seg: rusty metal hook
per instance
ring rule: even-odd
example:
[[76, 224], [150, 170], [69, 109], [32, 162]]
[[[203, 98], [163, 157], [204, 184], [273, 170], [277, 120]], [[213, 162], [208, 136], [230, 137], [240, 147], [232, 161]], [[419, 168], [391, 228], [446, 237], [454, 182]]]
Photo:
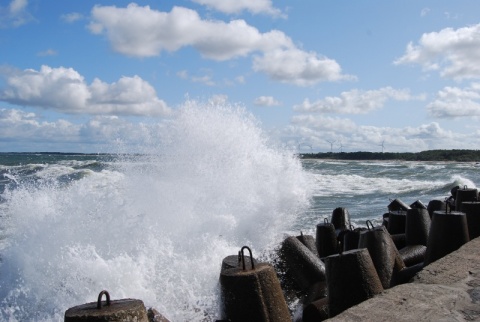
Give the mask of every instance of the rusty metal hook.
[[105, 294], [106, 298], [106, 305], [109, 306], [110, 306], [111, 302], [110, 301], [110, 297], [109, 293], [105, 290], [104, 290], [100, 292], [98, 296], [97, 307], [97, 309], [101, 309], [102, 307], [101, 300], [103, 295]]
[[247, 249], [249, 251], [251, 264], [251, 268], [253, 271], [254, 267], [254, 262], [251, 249], [247, 246], [243, 246], [241, 249], [241, 255], [243, 266], [243, 270], [246, 270], [246, 268], [244, 256], [244, 249]]
[[[368, 229], [369, 230], [370, 230], [374, 229], [374, 225], [373, 224], [370, 220], [366, 220], [366, 225]], [[370, 223], [371, 229], [369, 226]]]

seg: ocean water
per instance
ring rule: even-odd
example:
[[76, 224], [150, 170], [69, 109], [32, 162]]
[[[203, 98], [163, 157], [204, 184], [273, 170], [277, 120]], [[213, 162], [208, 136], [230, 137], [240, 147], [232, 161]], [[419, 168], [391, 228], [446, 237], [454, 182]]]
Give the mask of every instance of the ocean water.
[[366, 219], [379, 221], [391, 199], [399, 198], [409, 204], [419, 199], [426, 204], [433, 199], [444, 199], [455, 185], [474, 187], [480, 185], [479, 168], [470, 163], [416, 162], [382, 162], [299, 160], [294, 153], [274, 144], [256, 121], [241, 108], [202, 106], [193, 104], [181, 110], [175, 118], [163, 126], [168, 130], [157, 138], [154, 133], [138, 154], [83, 155], [79, 154], [0, 154], [0, 321], [63, 321], [64, 311], [70, 307], [94, 301], [101, 290], [108, 290], [112, 299], [135, 298], [143, 300], [148, 307], [154, 307], [172, 321], [213, 321], [219, 317], [219, 293], [218, 280], [222, 258], [236, 253], [245, 244], [252, 248], [254, 257], [269, 262], [275, 255], [274, 250], [286, 235], [304, 233], [315, 234], [315, 225], [330, 217], [334, 207], [345, 207], [350, 211], [353, 225], [364, 225]]

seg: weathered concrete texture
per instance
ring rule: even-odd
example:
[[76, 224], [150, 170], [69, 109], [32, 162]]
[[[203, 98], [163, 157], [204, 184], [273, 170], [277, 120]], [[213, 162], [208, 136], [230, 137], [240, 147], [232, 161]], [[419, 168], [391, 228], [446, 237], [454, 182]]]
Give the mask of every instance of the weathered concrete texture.
[[69, 308], [65, 313], [64, 320], [66, 322], [95, 322], [99, 321], [106, 322], [110, 321], [113, 322], [129, 321], [134, 322], [148, 322], [147, 312], [145, 307], [143, 301], [134, 299], [123, 299], [119, 300], [116, 300], [107, 305], [103, 304], [99, 309], [97, 306], [98, 302], [93, 302]]
[[434, 284], [451, 285], [463, 280], [473, 273], [480, 271], [480, 238], [477, 238], [465, 244], [457, 250], [423, 268], [423, 270], [417, 274], [414, 279], [414, 283]]
[[385, 291], [375, 297], [347, 310], [328, 321], [415, 321], [419, 320], [426, 321], [480, 321], [480, 237], [466, 244], [456, 251], [432, 263], [419, 272], [412, 283], [400, 285]]

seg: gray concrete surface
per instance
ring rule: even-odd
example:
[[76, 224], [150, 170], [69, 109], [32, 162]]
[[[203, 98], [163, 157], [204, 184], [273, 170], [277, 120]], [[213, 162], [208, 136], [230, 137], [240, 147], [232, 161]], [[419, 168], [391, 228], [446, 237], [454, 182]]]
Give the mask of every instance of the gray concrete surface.
[[456, 251], [434, 262], [427, 266], [415, 276], [412, 282], [391, 288], [368, 300], [341, 313], [327, 321], [480, 321], [480, 238], [476, 238], [463, 246]]

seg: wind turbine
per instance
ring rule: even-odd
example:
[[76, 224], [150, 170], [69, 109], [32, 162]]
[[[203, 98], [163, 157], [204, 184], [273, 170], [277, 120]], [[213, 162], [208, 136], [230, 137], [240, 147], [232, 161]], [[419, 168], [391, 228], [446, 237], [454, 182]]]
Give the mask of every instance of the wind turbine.
[[340, 152], [343, 152], [343, 147], [344, 147], [342, 143], [340, 141], [340, 148], [339, 146]]
[[333, 141], [325, 140], [330, 143], [331, 147], [331, 154], [333, 151], [333, 145], [336, 141], [335, 140]]
[[384, 144], [385, 140], [383, 140], [381, 144], [379, 146], [383, 147], [382, 148], [382, 153], [384, 153], [384, 147], [385, 149]]

